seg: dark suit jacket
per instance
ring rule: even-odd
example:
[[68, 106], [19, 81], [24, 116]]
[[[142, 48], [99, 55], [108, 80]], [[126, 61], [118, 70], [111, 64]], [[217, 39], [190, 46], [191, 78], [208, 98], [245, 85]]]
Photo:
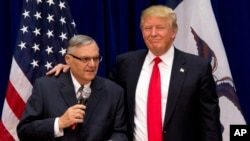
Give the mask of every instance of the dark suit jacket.
[[[197, 56], [185, 53], [175, 48], [174, 58], [170, 81], [166, 111], [162, 133], [164, 141], [222, 141], [219, 117], [220, 113], [218, 103], [218, 98], [216, 93], [216, 89], [211, 70], [211, 65], [203, 59]], [[135, 106], [135, 92], [141, 69], [148, 50], [139, 50], [117, 56], [117, 58], [113, 69], [109, 77], [124, 88], [126, 96], [126, 109], [130, 124], [127, 128], [131, 131], [129, 136], [131, 141], [133, 134]], [[179, 69], [185, 70], [183, 72]], [[164, 74], [160, 75], [164, 77]]]
[[54, 138], [54, 125], [55, 117], [59, 117], [65, 112], [67, 108], [77, 103], [75, 92], [72, 80], [69, 72], [65, 73], [62, 73], [59, 77], [47, 76], [40, 78], [35, 81], [31, 97], [28, 100], [24, 114], [18, 125], [17, 130], [20, 140], [27, 141], [49, 141], [47, 140], [55, 141], [105, 141], [109, 139], [116, 141], [126, 141], [127, 139], [126, 134], [125, 134], [127, 126], [125, 118], [124, 105], [124, 93], [121, 87], [110, 80], [97, 77], [92, 81], [91, 86], [92, 92], [87, 102], [86, 115], [83, 124], [78, 124], [75, 130], [68, 128], [64, 129], [64, 136], [56, 138]]

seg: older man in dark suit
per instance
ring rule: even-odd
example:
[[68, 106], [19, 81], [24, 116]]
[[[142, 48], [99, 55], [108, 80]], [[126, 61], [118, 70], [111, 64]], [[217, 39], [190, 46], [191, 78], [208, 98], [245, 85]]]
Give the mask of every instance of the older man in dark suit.
[[[83, 35], [77, 35], [70, 39], [65, 58], [66, 62], [70, 69], [67, 73], [63, 73], [57, 77], [50, 76], [41, 77], [34, 82], [32, 94], [27, 103], [25, 112], [24, 113], [17, 128], [18, 136], [21, 141], [84, 141], [105, 141], [109, 140], [116, 141], [127, 141], [127, 138], [125, 134], [127, 123], [125, 118], [123, 89], [118, 85], [107, 79], [96, 76], [99, 64], [102, 58], [99, 53], [99, 49], [95, 41], [90, 37]], [[82, 94], [90, 94], [89, 98], [85, 96], [84, 100], [88, 100], [86, 104], [77, 104], [77, 100], [82, 100]], [[84, 86], [84, 90], [77, 90], [83, 86]]]

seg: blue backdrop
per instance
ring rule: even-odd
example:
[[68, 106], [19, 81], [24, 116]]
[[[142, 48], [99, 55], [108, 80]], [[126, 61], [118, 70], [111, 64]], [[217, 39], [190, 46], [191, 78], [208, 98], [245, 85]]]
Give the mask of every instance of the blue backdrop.
[[[145, 48], [139, 28], [140, 12], [145, 8], [152, 4], [165, 4], [167, 0], [107, 0], [103, 1], [97, 0], [68, 0], [71, 9], [72, 15], [76, 22], [78, 33], [89, 35], [96, 39], [101, 49], [101, 53], [104, 57], [104, 61], [100, 65], [99, 75], [106, 76], [112, 66], [115, 55], [131, 50]], [[250, 48], [249, 36], [250, 30], [250, 0], [243, 0], [236, 2], [233, 0], [211, 0], [213, 8], [217, 21], [224, 45], [232, 74], [244, 116], [248, 124], [250, 123], [250, 94], [248, 91], [250, 76], [249, 70], [250, 68], [250, 54], [249, 56]], [[17, 36], [17, 32], [19, 29], [19, 20], [21, 9], [21, 0], [10, 0], [6, 1], [2, 1], [0, 7], [0, 16], [1, 20], [0, 25], [0, 64], [1, 68], [0, 79], [0, 114], [3, 105], [7, 83], [9, 78], [9, 73], [11, 65], [12, 54], [15, 49], [15, 43]]]

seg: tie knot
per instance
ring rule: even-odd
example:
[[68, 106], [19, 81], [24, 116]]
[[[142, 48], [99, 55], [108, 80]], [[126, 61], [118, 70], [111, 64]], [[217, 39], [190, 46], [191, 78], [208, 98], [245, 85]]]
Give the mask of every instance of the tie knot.
[[82, 91], [84, 87], [82, 84], [81, 86], [78, 90], [78, 91]]
[[159, 57], [155, 57], [154, 60], [155, 64], [158, 65], [158, 63], [162, 61]]
[[82, 92], [84, 87], [82, 84], [81, 86], [78, 90], [77, 92], [80, 96]]

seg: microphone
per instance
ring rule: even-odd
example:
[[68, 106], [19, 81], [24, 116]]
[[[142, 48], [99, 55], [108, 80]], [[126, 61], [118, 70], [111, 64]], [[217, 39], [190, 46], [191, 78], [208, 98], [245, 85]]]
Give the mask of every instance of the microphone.
[[[89, 87], [84, 87], [83, 90], [82, 94], [79, 96], [78, 100], [78, 104], [81, 104], [86, 105], [88, 99], [91, 93], [91, 88]], [[73, 124], [71, 127], [72, 130], [76, 130], [75, 129], [77, 125], [78, 124]]]
[[91, 93], [91, 88], [89, 87], [84, 87], [82, 94], [79, 96], [78, 100], [78, 104], [81, 104], [86, 105], [88, 99]]

